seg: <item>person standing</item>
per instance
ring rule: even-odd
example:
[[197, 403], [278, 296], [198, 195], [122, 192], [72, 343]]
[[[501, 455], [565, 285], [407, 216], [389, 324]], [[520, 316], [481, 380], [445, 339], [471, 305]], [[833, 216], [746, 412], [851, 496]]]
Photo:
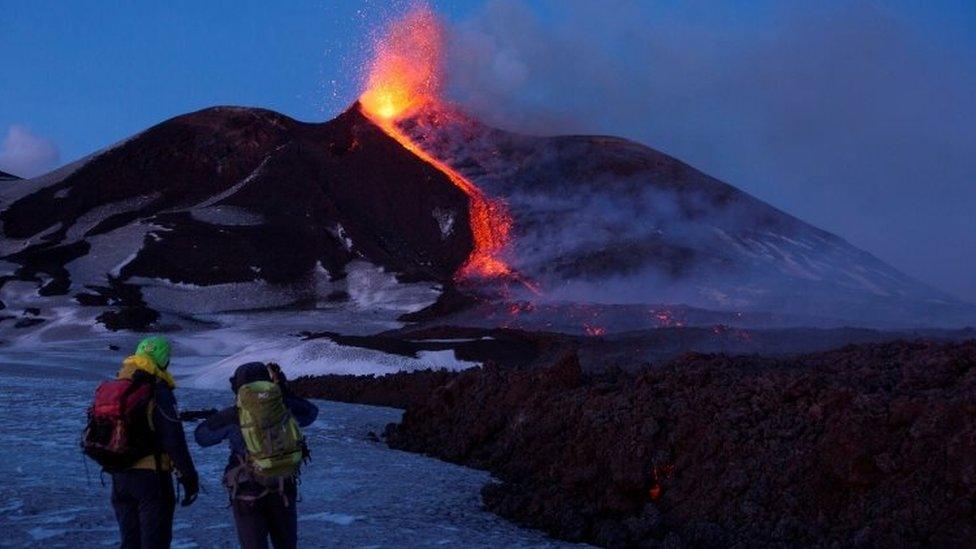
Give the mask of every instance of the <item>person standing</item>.
[[300, 465], [307, 455], [307, 448], [298, 428], [310, 425], [317, 418], [318, 408], [310, 402], [291, 393], [285, 375], [277, 365], [252, 362], [238, 367], [229, 382], [236, 398], [236, 405], [225, 408], [201, 423], [194, 432], [195, 441], [202, 447], [213, 446], [225, 440], [229, 442], [230, 454], [224, 476], [240, 544], [244, 549], [267, 548], [269, 540], [275, 549], [289, 549], [297, 547], [297, 476]]
[[124, 360], [116, 380], [105, 382], [98, 387], [82, 442], [85, 453], [100, 463], [112, 476], [111, 502], [119, 525], [122, 549], [143, 549], [167, 548], [171, 545], [176, 498], [173, 483], [173, 472], [184, 491], [183, 506], [189, 506], [196, 499], [199, 489], [198, 476], [188, 449], [174, 394], [175, 382], [168, 371], [171, 349], [169, 342], [163, 337], [154, 336], [142, 339], [134, 354]]

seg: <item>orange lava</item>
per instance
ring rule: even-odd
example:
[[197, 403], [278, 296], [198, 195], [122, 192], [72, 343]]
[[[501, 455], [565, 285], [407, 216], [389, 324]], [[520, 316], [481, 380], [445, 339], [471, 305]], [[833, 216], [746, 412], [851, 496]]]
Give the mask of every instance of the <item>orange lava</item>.
[[663, 494], [663, 487], [661, 483], [663, 481], [669, 480], [672, 476], [674, 472], [674, 464], [667, 464], [660, 466], [654, 466], [652, 470], [652, 483], [648, 494], [651, 500], [657, 502]]
[[592, 325], [584, 323], [583, 325], [584, 333], [588, 336], [594, 337], [606, 335], [606, 328], [599, 326]]
[[469, 197], [469, 222], [473, 237], [473, 248], [465, 263], [456, 274], [456, 278], [508, 276], [513, 271], [500, 256], [510, 240], [512, 220], [503, 202], [489, 198], [474, 184], [445, 163], [432, 156], [398, 127], [398, 121], [408, 118], [422, 107], [438, 106], [439, 98], [441, 55], [443, 29], [435, 14], [426, 6], [420, 5], [390, 25], [385, 34], [376, 41], [374, 57], [370, 64], [365, 91], [360, 98], [361, 111], [387, 134], [418, 157], [445, 174], [451, 182]]

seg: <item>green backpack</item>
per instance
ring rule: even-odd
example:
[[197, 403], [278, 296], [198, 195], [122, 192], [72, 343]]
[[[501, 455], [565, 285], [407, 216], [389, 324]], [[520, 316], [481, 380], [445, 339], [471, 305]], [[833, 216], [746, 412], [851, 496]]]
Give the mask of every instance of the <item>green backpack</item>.
[[242, 434], [249, 456], [249, 461], [254, 473], [259, 477], [266, 479], [297, 476], [304, 454], [305, 442], [297, 423], [286, 406], [279, 385], [269, 381], [256, 381], [239, 387], [237, 398], [238, 415]]

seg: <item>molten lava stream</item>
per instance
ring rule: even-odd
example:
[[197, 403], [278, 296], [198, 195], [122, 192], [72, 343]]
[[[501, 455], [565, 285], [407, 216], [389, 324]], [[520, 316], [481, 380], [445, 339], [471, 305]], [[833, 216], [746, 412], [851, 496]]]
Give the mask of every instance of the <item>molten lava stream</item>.
[[452, 183], [466, 194], [469, 200], [469, 222], [473, 239], [473, 249], [465, 262], [455, 275], [455, 279], [504, 277], [518, 280], [535, 293], [539, 292], [533, 284], [516, 274], [500, 256], [509, 242], [512, 220], [503, 202], [489, 198], [479, 188], [448, 165], [426, 151], [396, 124], [427, 107], [437, 109], [439, 105], [443, 39], [443, 29], [437, 17], [426, 4], [420, 3], [400, 18], [391, 22], [384, 34], [378, 36], [374, 44], [374, 56], [369, 65], [365, 90], [360, 99], [361, 112], [378, 127], [418, 157], [445, 174]]
[[405, 133], [398, 128], [393, 118], [384, 116], [392, 111], [383, 107], [375, 114], [363, 106], [362, 113], [386, 133], [415, 155], [445, 174], [453, 184], [464, 192], [469, 197], [469, 219], [473, 240], [473, 248], [465, 263], [456, 274], [456, 278], [479, 277], [498, 277], [512, 274], [512, 270], [498, 255], [508, 243], [512, 222], [503, 204], [490, 199], [476, 186], [446, 164], [435, 158], [424, 150]]

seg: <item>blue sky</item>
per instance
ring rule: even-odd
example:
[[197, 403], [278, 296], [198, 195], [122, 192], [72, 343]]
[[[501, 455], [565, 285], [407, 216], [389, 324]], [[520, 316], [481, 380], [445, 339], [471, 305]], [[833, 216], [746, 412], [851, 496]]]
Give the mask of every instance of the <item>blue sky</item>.
[[[460, 53], [471, 36], [488, 37], [491, 72], [455, 54], [451, 97], [494, 123], [523, 131], [611, 133], [630, 137], [674, 155], [789, 212], [840, 235], [926, 282], [976, 302], [976, 65], [976, 2], [907, 0], [809, 3], [790, 0], [749, 2], [705, 1], [464, 0], [430, 2], [452, 25]], [[262, 106], [305, 120], [328, 120], [355, 99], [371, 32], [389, 15], [408, 4], [360, 0], [270, 3], [244, 0], [201, 2], [29, 2], [0, 0], [0, 138], [33, 154], [20, 157], [23, 168], [37, 170], [78, 158], [177, 114], [217, 104]], [[0, 150], [0, 170], [5, 160], [17, 155]]]

